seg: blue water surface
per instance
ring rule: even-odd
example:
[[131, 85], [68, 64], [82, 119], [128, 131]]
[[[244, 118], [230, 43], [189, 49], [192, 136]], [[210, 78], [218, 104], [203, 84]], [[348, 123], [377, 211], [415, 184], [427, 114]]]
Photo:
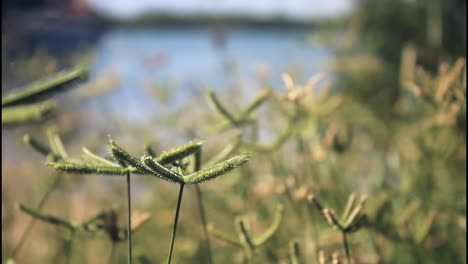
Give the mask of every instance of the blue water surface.
[[313, 34], [312, 30], [290, 27], [247, 27], [243, 26], [219, 28], [196, 26], [162, 26], [149, 29], [114, 29], [104, 34], [98, 42], [95, 51], [95, 63], [92, 69], [91, 78], [96, 78], [111, 71], [118, 74], [121, 80], [119, 88], [93, 104], [104, 104], [112, 111], [122, 112], [122, 117], [135, 122], [145, 122], [144, 112], [158, 111], [158, 106], [142, 87], [146, 80], [163, 83], [176, 79], [179, 93], [175, 94], [174, 107], [190, 99], [188, 95], [200, 92], [208, 87], [215, 90], [220, 90], [233, 83], [242, 83], [247, 84], [258, 83], [256, 71], [260, 67], [266, 67], [269, 73], [264, 81], [275, 87], [282, 87], [280, 74], [292, 68], [300, 68], [300, 83], [316, 73], [325, 71], [324, 62], [333, 55], [328, 47], [313, 47], [308, 40]]

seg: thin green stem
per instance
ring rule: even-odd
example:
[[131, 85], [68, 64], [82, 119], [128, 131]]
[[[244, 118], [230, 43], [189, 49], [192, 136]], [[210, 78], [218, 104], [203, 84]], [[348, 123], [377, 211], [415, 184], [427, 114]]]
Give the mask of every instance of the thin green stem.
[[72, 244], [74, 239], [75, 233], [75, 231], [70, 229], [69, 238], [66, 245], [66, 262], [67, 264], [71, 263], [72, 254]]
[[346, 233], [342, 233], [343, 239], [343, 243], [346, 255], [347, 261], [349, 263], [351, 263], [349, 248], [349, 246], [347, 240]]
[[127, 227], [128, 247], [128, 263], [131, 264], [132, 262], [132, 246], [131, 227], [131, 190], [130, 176], [130, 172], [127, 172], [126, 179], [127, 177], [127, 200], [128, 204], [127, 209], [128, 207], [127, 220], [128, 224], [127, 222], [128, 227]]
[[204, 206], [203, 206], [201, 189], [200, 188], [198, 184], [196, 184], [195, 187], [197, 196], [197, 200], [199, 208], [199, 211], [203, 228], [205, 238], [206, 242], [206, 246], [209, 262], [207, 263], [212, 263], [211, 245], [208, 233], [207, 227], [207, 223]]
[[[207, 228], [207, 222], [206, 217], [205, 210], [203, 205], [202, 194], [200, 187], [197, 183], [195, 187], [197, 197], [197, 201], [202, 224], [205, 238], [206, 242], [206, 246], [208, 258], [208, 263], [212, 264], [212, 260], [211, 245], [210, 240]], [[201, 170], [201, 153], [200, 151], [195, 153], [195, 163], [194, 170], [195, 172]]]
[[108, 262], [106, 263], [111, 264], [114, 262], [112, 262], [114, 257], [115, 248], [116, 246], [115, 242], [112, 242], [112, 243], [108, 259]]
[[[36, 218], [32, 218], [28, 224], [28, 225], [25, 230], [22, 234], [19, 241], [13, 250], [10, 257], [13, 259], [16, 258], [17, 254], [19, 253], [25, 242], [36, 221]], [[37, 211], [41, 211], [42, 208], [48, 199], [53, 190], [57, 187], [62, 175], [61, 173], [56, 173], [58, 174], [55, 174], [51, 184], [50, 184], [40, 200], [38, 205], [36, 209]]]
[[184, 185], [182, 182], [180, 185], [178, 200], [177, 204], [175, 217], [174, 222], [171, 239], [171, 243], [168, 257], [167, 264], [169, 264], [171, 263], [173, 248], [175, 240], [176, 232], [178, 221], [180, 208], [182, 200]]

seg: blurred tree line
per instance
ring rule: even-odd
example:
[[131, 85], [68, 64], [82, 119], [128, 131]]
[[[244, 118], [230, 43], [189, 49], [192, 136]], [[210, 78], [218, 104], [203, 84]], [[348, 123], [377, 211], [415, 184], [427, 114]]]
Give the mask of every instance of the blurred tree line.
[[[367, 105], [379, 116], [385, 120], [392, 119], [392, 110], [399, 97], [399, 83], [400, 61], [403, 47], [410, 44], [417, 49], [417, 64], [435, 74], [440, 61], [453, 62], [460, 56], [466, 57], [466, 1], [458, 0], [359, 0], [353, 13], [336, 26], [341, 29], [348, 28], [343, 37], [338, 44], [338, 56], [343, 59], [340, 64], [337, 71], [339, 75], [339, 89], [345, 91]], [[355, 55], [371, 53], [372, 58]]]
[[[430, 233], [447, 238], [446, 242], [435, 247], [415, 243], [408, 240], [395, 237], [393, 245], [385, 247], [391, 254], [389, 258], [397, 263], [410, 263], [409, 255], [412, 263], [466, 263], [466, 252], [460, 249], [466, 247], [466, 239], [455, 238], [460, 229], [449, 220], [442, 220], [445, 214], [465, 215], [461, 222], [466, 221], [466, 137], [466, 0], [359, 0], [353, 13], [332, 27], [344, 32], [336, 42], [337, 58], [333, 65], [337, 76], [337, 89], [348, 96], [348, 110], [354, 104], [359, 105], [379, 122], [362, 122], [364, 112], [347, 110], [352, 113], [347, 121], [358, 131], [372, 135], [375, 149], [383, 155], [382, 167], [389, 166], [393, 150], [399, 149], [398, 169], [393, 172], [387, 168], [380, 190], [376, 189], [374, 194], [390, 192], [394, 198], [392, 202], [395, 215], [403, 214], [409, 207], [401, 206], [417, 199], [419, 215], [432, 210], [439, 215]], [[445, 93], [446, 82], [456, 87], [452, 92]], [[414, 222], [414, 228], [425, 225], [422, 217]], [[391, 230], [388, 224], [378, 224], [377, 230]], [[403, 245], [409, 241], [405, 250]]]
[[399, 0], [395, 1], [389, 0], [374, 1], [370, 0], [360, 0], [358, 4], [358, 10], [355, 15], [361, 34], [363, 43], [382, 58], [396, 67], [399, 63], [400, 53], [402, 46], [409, 42], [413, 43], [420, 49], [419, 56], [424, 67], [433, 67], [437, 65], [440, 59], [461, 56], [466, 56], [466, 1], [460, 0]]

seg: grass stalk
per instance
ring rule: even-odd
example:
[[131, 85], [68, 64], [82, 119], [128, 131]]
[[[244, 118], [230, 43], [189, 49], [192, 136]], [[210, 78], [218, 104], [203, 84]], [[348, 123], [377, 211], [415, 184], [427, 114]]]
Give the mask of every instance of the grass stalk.
[[126, 179], [127, 177], [127, 200], [128, 204], [127, 209], [128, 207], [127, 219], [127, 223], [128, 227], [127, 227], [128, 247], [128, 263], [131, 264], [132, 262], [132, 241], [131, 222], [131, 187], [130, 176], [130, 172], [127, 172]]
[[345, 251], [348, 264], [349, 263], [351, 263], [350, 253], [349, 249], [349, 245], [348, 245], [346, 233], [343, 232], [342, 234], [343, 244]]
[[25, 105], [14, 106], [2, 107], [2, 125], [12, 125], [30, 122], [37, 122], [42, 120], [51, 115], [57, 108], [57, 103], [51, 99], [46, 101], [42, 102]]
[[[200, 216], [203, 229], [206, 243], [205, 245], [207, 250], [208, 260], [210, 264], [213, 263], [212, 260], [211, 245], [207, 227], [207, 223], [205, 210], [203, 205], [202, 194], [200, 186], [196, 183], [195, 187]], [[195, 162], [194, 171], [198, 171], [201, 170], [201, 152], [196, 152], [195, 155]]]
[[176, 232], [178, 221], [180, 208], [182, 200], [184, 185], [185, 184], [181, 183], [180, 186], [177, 204], [176, 211], [173, 228], [171, 238], [171, 242], [169, 250], [169, 256], [168, 254], [167, 264], [170, 264], [172, 259], [173, 248], [175, 240]]
[[63, 91], [76, 81], [86, 78], [89, 72], [89, 67], [86, 65], [80, 65], [70, 69], [66, 70], [56, 73], [53, 75], [40, 80], [38, 80], [22, 88], [18, 91], [7, 95], [2, 98], [2, 107], [23, 104], [27, 103], [36, 102], [44, 98], [49, 97], [58, 92]]
[[67, 241], [66, 248], [66, 262], [67, 264], [71, 263], [72, 253], [72, 249], [73, 241], [75, 236], [75, 232], [74, 230], [70, 230], [69, 233], [69, 237]]
[[110, 251], [108, 259], [108, 262], [106, 263], [111, 264], [115, 262], [113, 262], [115, 251], [116, 243], [114, 242], [112, 242]]
[[[13, 250], [10, 257], [13, 259], [15, 259], [18, 253], [19, 253], [27, 239], [31, 230], [35, 223], [36, 222], [36, 218], [32, 218], [28, 224], [28, 225], [25, 230], [22, 234], [19, 241]], [[53, 190], [57, 187], [60, 181], [62, 174], [60, 173], [56, 173], [58, 174], [55, 174], [51, 184], [50, 184], [40, 200], [38, 205], [36, 209], [37, 211], [41, 211], [42, 208], [48, 199]]]
[[208, 233], [207, 227], [207, 223], [205, 211], [202, 200], [202, 193], [200, 188], [198, 184], [195, 185], [198, 207], [199, 207], [199, 211], [203, 228], [205, 238], [206, 242], [206, 248], [209, 261], [208, 263], [213, 263], [212, 260], [211, 245]]

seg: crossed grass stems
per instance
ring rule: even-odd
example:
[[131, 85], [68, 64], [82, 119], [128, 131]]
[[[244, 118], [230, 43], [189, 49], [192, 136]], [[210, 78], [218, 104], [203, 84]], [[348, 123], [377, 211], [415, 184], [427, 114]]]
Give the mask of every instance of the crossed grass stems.
[[237, 247], [243, 250], [244, 256], [247, 261], [252, 259], [254, 251], [262, 246], [275, 234], [279, 227], [282, 221], [284, 212], [284, 205], [279, 203], [276, 207], [273, 221], [269, 228], [262, 234], [257, 236], [253, 236], [250, 231], [246, 223], [244, 216], [237, 216], [234, 222], [237, 234], [237, 238], [220, 230], [214, 228], [213, 225], [209, 225], [208, 231], [215, 237], [227, 243]]
[[[149, 174], [169, 182], [179, 184], [179, 192], [167, 262], [171, 263], [184, 187], [186, 185], [195, 185], [203, 228], [205, 233], [207, 255], [212, 263], [212, 258], [207, 229], [206, 218], [201, 198], [201, 191], [198, 184], [207, 181], [212, 180], [231, 171], [249, 160], [249, 154], [243, 154], [227, 159], [226, 155], [231, 153], [221, 153], [217, 157], [221, 161], [205, 169], [201, 169], [202, 142], [197, 140], [162, 153], [156, 157], [155, 152], [150, 147], [146, 149], [147, 154], [139, 158], [133, 156], [117, 144], [109, 137], [109, 147], [110, 155], [117, 163], [97, 155], [83, 147], [85, 160], [81, 161], [69, 159], [61, 141], [57, 134], [49, 132], [49, 147], [29, 135], [24, 138], [27, 143], [39, 152], [48, 157], [46, 165], [57, 170], [56, 178], [40, 202], [36, 210], [30, 209], [23, 205], [19, 205], [20, 210], [34, 217], [23, 234], [12, 254], [13, 258], [22, 246], [36, 218], [57, 225], [62, 226], [70, 231], [67, 249], [67, 260], [70, 260], [71, 245], [75, 231], [82, 229], [89, 230], [88, 226], [95, 221], [100, 219], [106, 215], [99, 214], [100, 217], [93, 217], [87, 221], [77, 224], [52, 216], [39, 213], [49, 194], [57, 185], [62, 173], [96, 174], [107, 175], [125, 175], [127, 182], [127, 223], [126, 236], [117, 233], [119, 240], [128, 239], [128, 263], [132, 263], [132, 232], [136, 230], [132, 225], [131, 195], [130, 190], [130, 174]], [[193, 169], [189, 170], [190, 161], [185, 160], [189, 157], [193, 157]], [[143, 222], [140, 218], [137, 228], [150, 217], [145, 217]], [[112, 238], [112, 233], [108, 233]]]
[[314, 194], [308, 194], [307, 199], [308, 205], [316, 208], [327, 222], [331, 226], [337, 229], [341, 232], [342, 236], [342, 241], [348, 263], [352, 263], [352, 261], [347, 238], [348, 235], [355, 232], [359, 230], [363, 227], [368, 225], [369, 223], [367, 215], [362, 213], [362, 210], [367, 199], [367, 195], [363, 193], [360, 197], [359, 201], [356, 202], [356, 194], [352, 192], [349, 196], [345, 207], [340, 217], [338, 217], [334, 209], [325, 207], [322, 204], [315, 196]]

